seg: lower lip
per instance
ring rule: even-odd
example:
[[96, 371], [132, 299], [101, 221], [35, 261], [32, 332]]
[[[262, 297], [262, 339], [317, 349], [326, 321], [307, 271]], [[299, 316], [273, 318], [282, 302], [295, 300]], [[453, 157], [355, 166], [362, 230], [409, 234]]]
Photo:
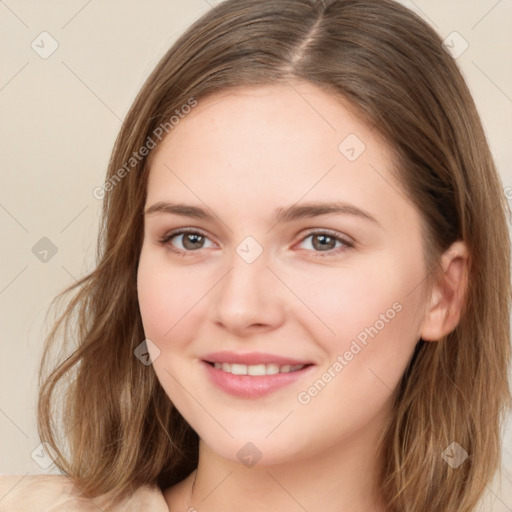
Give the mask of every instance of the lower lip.
[[227, 393], [244, 398], [259, 398], [293, 383], [305, 376], [313, 367], [313, 365], [305, 366], [303, 369], [292, 372], [258, 376], [242, 375], [236, 375], [223, 371], [204, 361], [202, 361], [209, 377], [215, 385]]

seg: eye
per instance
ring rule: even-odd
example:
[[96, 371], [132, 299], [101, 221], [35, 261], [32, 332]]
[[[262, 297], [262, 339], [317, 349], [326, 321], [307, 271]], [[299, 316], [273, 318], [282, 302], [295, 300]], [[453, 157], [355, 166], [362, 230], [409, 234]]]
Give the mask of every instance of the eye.
[[[167, 234], [158, 241], [162, 245], [168, 246], [170, 250], [180, 253], [192, 252], [202, 248], [215, 246], [202, 232], [192, 229], [187, 229], [183, 228], [181, 229]], [[211, 245], [204, 245], [208, 240]]]
[[[158, 240], [159, 244], [167, 247], [172, 251], [182, 256], [188, 253], [194, 252], [207, 247], [214, 247], [215, 245], [206, 235], [194, 228], [183, 228], [167, 234]], [[312, 232], [302, 239], [301, 243], [306, 245], [305, 249], [313, 251], [314, 256], [322, 257], [327, 256], [331, 256], [350, 249], [354, 247], [354, 243], [342, 237], [338, 233], [326, 230], [321, 231]]]
[[303, 244], [307, 241], [310, 240], [304, 248], [314, 251], [314, 255], [321, 257], [333, 255], [350, 249], [354, 247], [354, 243], [340, 236], [334, 232], [324, 230], [310, 233], [304, 238], [303, 238], [301, 243]]

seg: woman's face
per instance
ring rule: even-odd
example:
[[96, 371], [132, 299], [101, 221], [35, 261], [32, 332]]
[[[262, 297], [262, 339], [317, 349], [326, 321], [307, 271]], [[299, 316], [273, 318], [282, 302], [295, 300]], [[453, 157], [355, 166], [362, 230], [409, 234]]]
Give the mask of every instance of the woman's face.
[[295, 83], [230, 92], [203, 100], [172, 131], [152, 156], [145, 216], [145, 231], [138, 273], [138, 293], [144, 329], [157, 376], [168, 396], [211, 451], [234, 462], [278, 463], [340, 450], [349, 442], [372, 443], [390, 414], [393, 393], [420, 336], [427, 298], [420, 218], [392, 173], [393, 163], [387, 147], [374, 130], [357, 120], [339, 101], [311, 84]]

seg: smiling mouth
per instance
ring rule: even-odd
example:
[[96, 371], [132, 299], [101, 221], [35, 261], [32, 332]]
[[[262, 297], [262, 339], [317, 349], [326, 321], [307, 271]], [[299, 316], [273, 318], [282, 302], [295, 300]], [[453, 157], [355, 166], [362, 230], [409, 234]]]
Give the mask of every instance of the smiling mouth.
[[200, 360], [211, 383], [224, 392], [243, 399], [258, 399], [287, 386], [291, 385], [310, 373], [316, 365], [308, 361], [302, 361], [274, 354], [254, 353], [238, 353], [225, 351], [211, 354]]
[[207, 361], [207, 363], [219, 370], [234, 375], [264, 376], [269, 375], [274, 375], [282, 373], [290, 373], [302, 370], [304, 368], [312, 365], [308, 364], [302, 364], [292, 365], [288, 364], [280, 365], [275, 363], [263, 364], [248, 365], [236, 363], [225, 363], [215, 362], [215, 363]]

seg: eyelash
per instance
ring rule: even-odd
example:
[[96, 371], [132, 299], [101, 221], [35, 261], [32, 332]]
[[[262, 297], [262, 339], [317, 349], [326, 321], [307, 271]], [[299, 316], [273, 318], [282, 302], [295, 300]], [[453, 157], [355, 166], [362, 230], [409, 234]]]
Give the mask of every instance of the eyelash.
[[[319, 230], [310, 232], [299, 241], [302, 242], [308, 238], [315, 235], [326, 235], [343, 244], [343, 247], [340, 247], [326, 251], [313, 251], [315, 257], [325, 257], [334, 255], [354, 248], [354, 244], [348, 240], [341, 237], [335, 232], [328, 230]], [[190, 253], [197, 252], [190, 250], [183, 250], [175, 248], [170, 242], [173, 238], [183, 234], [197, 234], [203, 236], [204, 238], [208, 238], [203, 232], [195, 228], [182, 228], [165, 235], [158, 240], [159, 245], [166, 246], [171, 251], [177, 255], [183, 257]]]

